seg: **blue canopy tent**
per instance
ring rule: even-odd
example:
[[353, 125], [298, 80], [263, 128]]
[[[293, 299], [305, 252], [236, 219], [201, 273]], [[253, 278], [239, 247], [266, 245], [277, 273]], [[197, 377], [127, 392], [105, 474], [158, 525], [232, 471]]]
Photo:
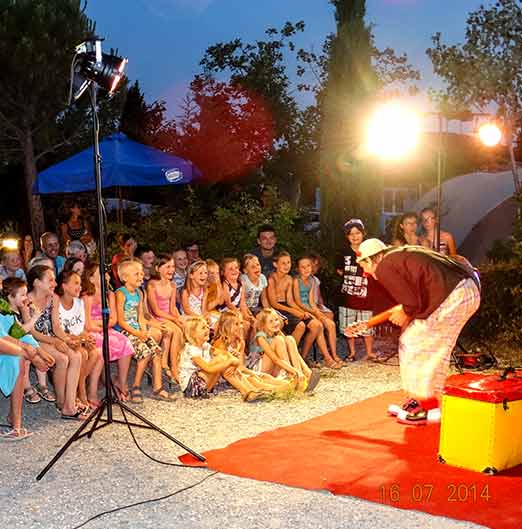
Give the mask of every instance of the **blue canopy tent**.
[[[189, 183], [202, 177], [200, 170], [189, 161], [183, 159], [131, 140], [124, 133], [118, 133], [105, 138], [100, 144], [100, 151], [102, 159], [102, 188], [117, 187], [158, 186]], [[90, 147], [50, 167], [39, 173], [33, 188], [33, 194], [68, 193], [89, 191], [95, 189], [93, 148]]]

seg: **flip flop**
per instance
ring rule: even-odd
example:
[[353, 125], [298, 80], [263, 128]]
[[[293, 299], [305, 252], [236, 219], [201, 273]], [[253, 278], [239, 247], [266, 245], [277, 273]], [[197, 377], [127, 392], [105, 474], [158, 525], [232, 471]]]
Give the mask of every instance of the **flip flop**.
[[87, 412], [81, 410], [77, 410], [75, 414], [71, 415], [61, 414], [61, 419], [66, 420], [71, 420], [82, 421], [86, 420], [89, 416]]
[[27, 438], [33, 435], [33, 432], [28, 431], [26, 428], [13, 428], [5, 432], [0, 433], [0, 441], [13, 442], [19, 441]]
[[315, 369], [312, 369], [312, 370], [305, 393], [311, 393], [315, 388], [319, 382], [320, 378], [320, 374], [319, 370]]
[[47, 386], [43, 386], [39, 384], [35, 384], [34, 388], [40, 397], [44, 399], [45, 401], [53, 403], [56, 402], [56, 398], [54, 394], [51, 392]]
[[[157, 389], [159, 390], [153, 390], [150, 395], [150, 398], [161, 401], [168, 402], [172, 402], [176, 400], [176, 396], [174, 394], [166, 392], [166, 391], [162, 389]], [[166, 395], [162, 395], [162, 392], [165, 392]]]

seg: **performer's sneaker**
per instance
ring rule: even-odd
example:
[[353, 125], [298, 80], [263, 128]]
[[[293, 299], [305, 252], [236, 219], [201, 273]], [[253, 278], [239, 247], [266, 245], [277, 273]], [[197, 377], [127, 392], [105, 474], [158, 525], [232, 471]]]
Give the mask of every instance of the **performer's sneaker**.
[[414, 399], [411, 398], [404, 402], [402, 406], [399, 406], [395, 404], [391, 404], [388, 408], [388, 415], [393, 416], [397, 416], [401, 410], [409, 411], [414, 410], [419, 407], [419, 403]]
[[433, 424], [440, 423], [441, 417], [441, 413], [440, 408], [431, 409], [427, 411], [419, 406], [416, 408], [408, 411], [406, 410], [400, 410], [397, 416], [397, 422], [402, 424], [417, 425]]

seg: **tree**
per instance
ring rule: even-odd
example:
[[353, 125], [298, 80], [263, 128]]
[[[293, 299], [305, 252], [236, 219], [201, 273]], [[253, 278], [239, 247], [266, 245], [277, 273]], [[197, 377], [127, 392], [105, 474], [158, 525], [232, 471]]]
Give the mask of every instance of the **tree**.
[[497, 0], [493, 6], [489, 7], [482, 6], [468, 15], [465, 43], [455, 45], [447, 45], [442, 42], [441, 32], [432, 36], [434, 47], [426, 50], [437, 74], [444, 79], [447, 85], [446, 94], [449, 99], [473, 109], [485, 112], [493, 105], [497, 108], [498, 117], [502, 119], [510, 153], [515, 193], [520, 194], [522, 190], [517, 170], [513, 146], [518, 125], [522, 117], [522, 71], [520, 67], [522, 59], [522, 4], [520, 0]]
[[165, 123], [165, 118], [166, 106], [164, 101], [155, 101], [150, 104], [146, 102], [138, 81], [134, 81], [136, 82], [126, 91], [125, 102], [122, 113], [120, 127], [120, 131], [124, 133], [130, 138], [138, 142], [153, 145], [162, 131]]
[[339, 227], [348, 215], [364, 218], [371, 228], [376, 227], [379, 182], [369, 160], [360, 159], [359, 154], [364, 135], [364, 122], [371, 106], [378, 98], [387, 95], [382, 91], [385, 87], [396, 90], [405, 83], [419, 79], [419, 73], [408, 64], [406, 55], [397, 56], [392, 49], [378, 50], [375, 45], [370, 26], [365, 23], [366, 8], [364, 0], [329, 0], [335, 9], [336, 33], [328, 37], [323, 48], [323, 55], [318, 57], [312, 54], [302, 53], [300, 57], [303, 62], [316, 67], [316, 76], [319, 82], [315, 89], [322, 117], [321, 128], [320, 165], [321, 191], [321, 232], [331, 250], [338, 246], [342, 237], [342, 232]]

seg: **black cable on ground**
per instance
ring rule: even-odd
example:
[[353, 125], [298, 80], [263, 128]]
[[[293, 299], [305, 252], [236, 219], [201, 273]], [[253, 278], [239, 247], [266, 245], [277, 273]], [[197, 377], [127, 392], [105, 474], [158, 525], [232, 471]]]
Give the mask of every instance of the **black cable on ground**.
[[126, 505], [113, 509], [99, 513], [79, 525], [74, 527], [73, 529], [79, 529], [83, 527], [89, 523], [103, 516], [127, 509], [137, 506], [155, 502], [164, 500], [172, 497], [183, 492], [191, 489], [199, 485], [211, 477], [212, 477], [220, 472], [216, 471], [204, 477], [204, 478], [193, 484], [177, 490], [164, 496], [141, 501]]

